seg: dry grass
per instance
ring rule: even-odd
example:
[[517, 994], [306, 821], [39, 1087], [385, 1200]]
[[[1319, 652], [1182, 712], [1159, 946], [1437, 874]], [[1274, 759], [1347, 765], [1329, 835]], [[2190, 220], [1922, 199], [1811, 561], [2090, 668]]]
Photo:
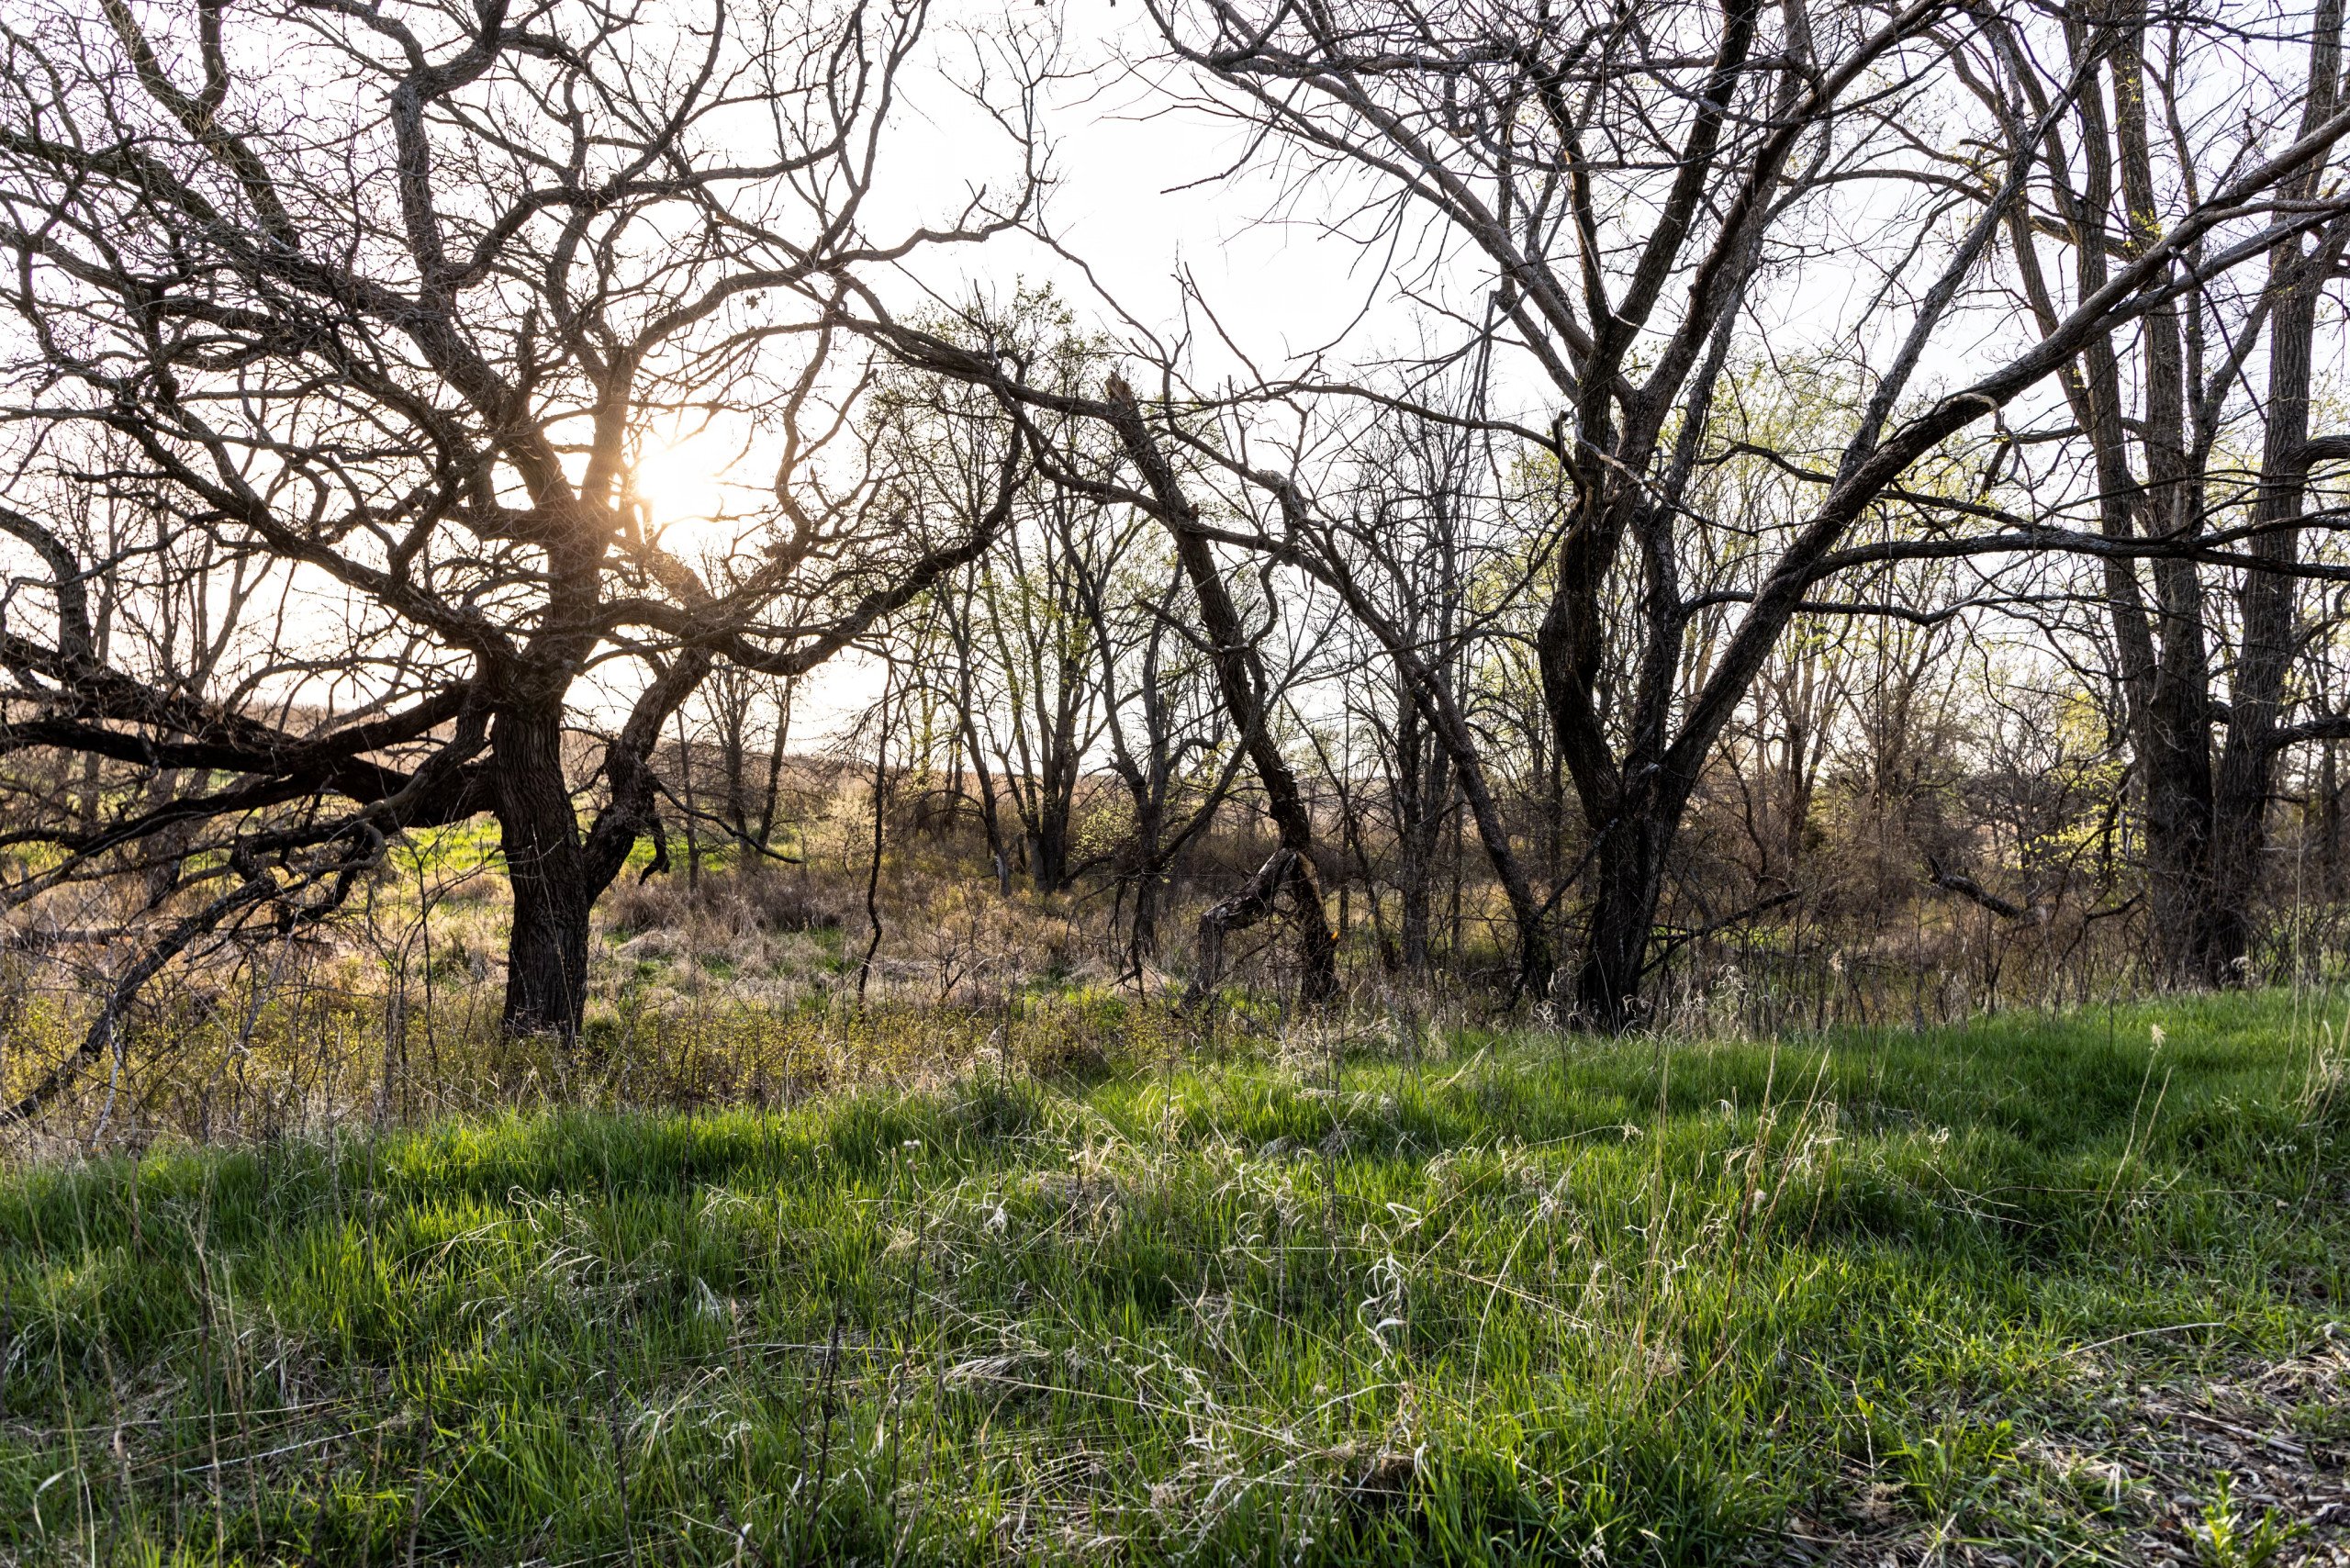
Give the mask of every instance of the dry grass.
[[1608, 1041], [1437, 1030], [1301, 1029], [1237, 1061], [1151, 1060], [1153, 1014], [1058, 1001], [1029, 1014], [1040, 1029], [1135, 1056], [1039, 1077], [966, 1039], [979, 1066], [918, 1093], [869, 1088], [771, 1112], [504, 1114], [406, 1132], [280, 1139], [248, 1149], [56, 1163], [0, 1178], [0, 1561], [29, 1564], [295, 1562], [1094, 1563], [1746, 1562], [2269, 1565], [2340, 1560], [2350, 1394], [2338, 1320], [2349, 1292], [2338, 1077], [2327, 1033], [2274, 994], [2077, 1015], [1782, 1043]]

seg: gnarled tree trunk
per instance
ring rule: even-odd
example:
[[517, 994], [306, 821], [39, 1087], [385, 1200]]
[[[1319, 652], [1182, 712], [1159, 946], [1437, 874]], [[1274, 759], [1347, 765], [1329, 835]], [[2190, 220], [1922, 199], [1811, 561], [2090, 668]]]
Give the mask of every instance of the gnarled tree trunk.
[[[1309, 935], [1326, 906], [1311, 860], [1284, 846], [1276, 850], [1240, 889], [1203, 913], [1199, 924], [1197, 961], [1187, 990], [1187, 999], [1195, 1002], [1209, 993], [1222, 978], [1226, 938], [1233, 933], [1252, 927], [1275, 912], [1283, 894], [1288, 895], [1293, 916]], [[1315, 971], [1309, 967], [1306, 979], [1310, 986]], [[1326, 923], [1320, 929], [1328, 936]]]
[[593, 882], [562, 763], [560, 708], [510, 708], [499, 713], [491, 729], [493, 798], [513, 901], [502, 1026], [512, 1034], [553, 1034], [566, 1041], [576, 1039], [582, 1023], [586, 995], [590, 913], [601, 882]]

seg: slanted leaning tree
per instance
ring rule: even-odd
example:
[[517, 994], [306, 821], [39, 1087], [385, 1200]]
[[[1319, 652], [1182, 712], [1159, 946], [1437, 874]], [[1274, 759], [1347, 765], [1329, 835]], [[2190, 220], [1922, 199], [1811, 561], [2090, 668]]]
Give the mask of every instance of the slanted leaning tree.
[[[489, 813], [514, 895], [505, 1025], [570, 1036], [582, 1022], [591, 906], [661, 819], [653, 757], [666, 721], [721, 661], [787, 678], [810, 669], [983, 549], [1007, 512], [1016, 473], [1008, 444], [988, 509], [934, 530], [851, 415], [868, 344], [831, 330], [843, 294], [1019, 221], [1035, 185], [1016, 91], [995, 180], [974, 162], [939, 213], [927, 162], [893, 153], [890, 127], [909, 82], [953, 86], [952, 64], [925, 52], [923, 0], [621, 8], [578, 1], [64, 0], [0, 28], [0, 272], [15, 319], [5, 418], [17, 437], [4, 524], [48, 587], [8, 601], [0, 657], [9, 678], [0, 746], [23, 767], [59, 754], [100, 759], [113, 781], [95, 819], [68, 800], [21, 835], [46, 841], [5, 895], [18, 903], [191, 827], [203, 870], [149, 922], [161, 935], [123, 975], [102, 1026], [150, 968], [224, 923], [314, 917], [390, 833]], [[244, 598], [241, 665], [200, 690], [161, 686], [147, 667], [102, 659], [88, 622], [91, 588], [156, 557], [106, 552], [82, 520], [89, 497], [149, 510], [271, 585]], [[701, 470], [709, 517], [681, 518], [637, 482], [646, 458], [689, 442], [664, 470]], [[126, 785], [178, 768], [169, 797]]]

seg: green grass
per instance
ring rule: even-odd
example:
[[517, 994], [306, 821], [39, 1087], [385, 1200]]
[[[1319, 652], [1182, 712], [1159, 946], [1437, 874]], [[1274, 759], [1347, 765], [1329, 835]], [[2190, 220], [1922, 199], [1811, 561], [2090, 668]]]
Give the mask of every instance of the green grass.
[[[2262, 996], [1775, 1046], [1499, 1038], [1416, 1064], [1372, 1054], [1125, 1073], [1058, 1087], [981, 1078], [948, 1092], [694, 1118], [566, 1114], [0, 1176], [0, 1562], [972, 1562], [1023, 1560], [1295, 1562], [1782, 1560], [1792, 1544], [1862, 1561], [1993, 1541], [2009, 1560], [2137, 1561], [2149, 1530], [2217, 1563], [2305, 1547], [2302, 1523], [2231, 1491], [2229, 1454], [2315, 1477], [2349, 1431], [2332, 1334], [2350, 1261], [2330, 1038], [2286, 999]], [[2199, 1449], [2215, 1420], [2259, 1441]]]

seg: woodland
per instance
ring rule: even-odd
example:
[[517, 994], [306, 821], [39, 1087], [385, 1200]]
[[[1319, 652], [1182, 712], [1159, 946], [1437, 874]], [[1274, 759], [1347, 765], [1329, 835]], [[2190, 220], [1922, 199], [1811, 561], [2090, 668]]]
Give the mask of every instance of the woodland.
[[0, 0], [0, 1563], [305, 1562], [2350, 1562], [2344, 1010], [2350, 991], [2350, 67], [2339, 0]]

